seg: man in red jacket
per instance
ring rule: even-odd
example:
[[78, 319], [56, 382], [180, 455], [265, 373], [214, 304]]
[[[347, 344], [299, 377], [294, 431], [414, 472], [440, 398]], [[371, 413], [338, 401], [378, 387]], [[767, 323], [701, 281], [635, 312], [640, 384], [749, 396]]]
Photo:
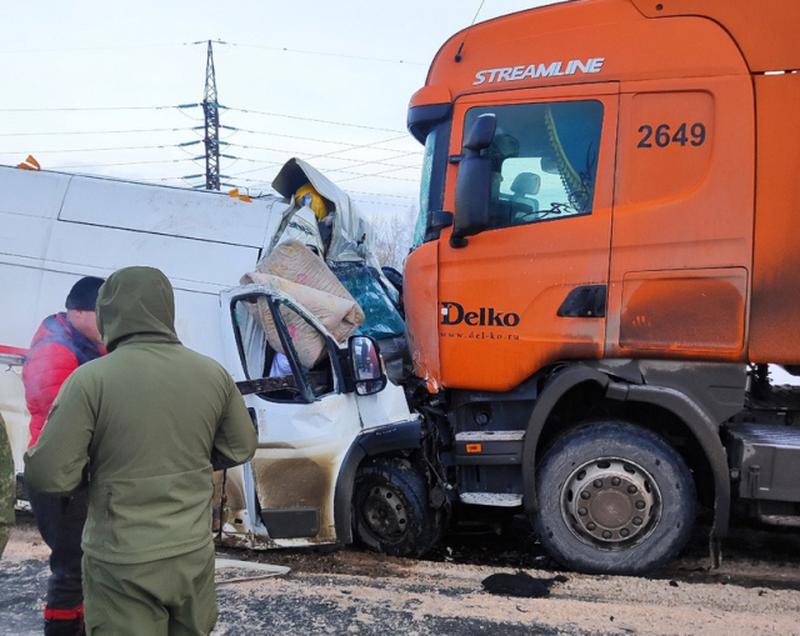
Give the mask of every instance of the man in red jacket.
[[[83, 277], [73, 286], [66, 299], [66, 311], [46, 317], [35, 334], [23, 367], [23, 380], [30, 417], [30, 448], [36, 444], [59, 389], [67, 378], [77, 367], [106, 353], [96, 323], [95, 307], [98, 291], [104, 280], [96, 277]], [[81, 535], [86, 517], [88, 504], [85, 492], [77, 492], [68, 497], [53, 496], [30, 491], [30, 500], [40, 533], [51, 550], [50, 565], [51, 569], [44, 612], [46, 636], [83, 635], [83, 601], [81, 585]]]

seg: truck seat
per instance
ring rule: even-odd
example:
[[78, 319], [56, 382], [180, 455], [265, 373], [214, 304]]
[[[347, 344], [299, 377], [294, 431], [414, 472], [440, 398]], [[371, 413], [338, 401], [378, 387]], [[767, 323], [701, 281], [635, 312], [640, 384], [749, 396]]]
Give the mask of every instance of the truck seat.
[[539, 193], [541, 182], [540, 176], [531, 172], [522, 172], [517, 175], [512, 183], [511, 188], [512, 195], [511, 199], [515, 214], [525, 214], [539, 211], [539, 201], [533, 196]]

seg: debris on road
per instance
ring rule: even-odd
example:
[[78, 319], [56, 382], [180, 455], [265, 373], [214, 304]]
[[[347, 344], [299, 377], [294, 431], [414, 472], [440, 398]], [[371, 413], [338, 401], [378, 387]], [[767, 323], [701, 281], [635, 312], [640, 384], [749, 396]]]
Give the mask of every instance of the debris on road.
[[500, 573], [491, 575], [482, 581], [483, 589], [492, 594], [528, 598], [543, 598], [549, 596], [552, 585], [557, 582], [565, 581], [568, 579], [560, 575], [556, 577], [546, 578], [535, 578], [522, 571], [518, 571], [514, 574]]
[[[701, 530], [688, 552], [658, 578], [565, 574], [533, 564], [536, 554], [513, 553], [514, 541], [483, 543], [484, 551], [473, 550], [477, 537], [448, 536], [454, 561], [405, 559], [355, 550], [297, 549], [246, 552], [222, 549], [217, 555], [220, 560], [234, 559], [232, 566], [217, 569], [220, 616], [213, 636], [236, 636], [243, 633], [280, 633], [286, 636], [326, 633], [385, 636], [388, 625], [419, 636], [439, 636], [486, 633], [497, 636], [617, 634], [638, 633], [656, 634], [699, 633], [709, 636], [748, 633], [796, 634], [800, 618], [800, 540], [778, 530], [761, 536], [762, 544], [752, 545], [753, 533], [735, 531], [729, 540], [723, 570], [705, 574], [694, 570], [705, 557], [706, 538]], [[30, 513], [20, 513], [5, 556], [0, 563], [0, 635], [33, 636], [41, 633], [41, 594], [45, 587], [47, 548], [42, 546]], [[512, 579], [543, 581], [549, 585], [549, 597], [524, 597], [487, 593], [480, 583], [503, 573]], [[276, 575], [276, 565], [292, 569], [288, 575]], [[252, 561], [244, 563], [235, 558], [243, 553]], [[260, 564], [267, 568], [260, 571], [247, 566]], [[678, 589], [669, 585], [670, 579], [679, 583]], [[759, 559], [751, 558], [756, 546]]]
[[252, 581], [286, 575], [290, 572], [290, 568], [285, 566], [275, 565], [257, 562], [253, 562], [231, 559], [225, 559], [217, 558], [215, 562], [216, 581], [217, 585], [223, 585], [248, 581]]

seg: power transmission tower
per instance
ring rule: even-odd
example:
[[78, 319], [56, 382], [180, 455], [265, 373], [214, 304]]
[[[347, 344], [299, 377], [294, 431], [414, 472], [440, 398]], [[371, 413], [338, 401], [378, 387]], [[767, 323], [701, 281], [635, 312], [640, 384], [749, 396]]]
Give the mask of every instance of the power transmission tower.
[[219, 126], [219, 110], [213, 56], [212, 41], [208, 41], [206, 74], [204, 98], [202, 104], [205, 122], [205, 132], [204, 141], [205, 147], [206, 189], [213, 190], [220, 190], [220, 169], [219, 165], [220, 153]]

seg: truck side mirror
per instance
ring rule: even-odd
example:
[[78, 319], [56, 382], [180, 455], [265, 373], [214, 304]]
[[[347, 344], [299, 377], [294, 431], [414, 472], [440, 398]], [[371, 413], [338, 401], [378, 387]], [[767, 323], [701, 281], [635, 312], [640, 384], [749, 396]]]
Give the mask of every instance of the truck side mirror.
[[360, 395], [369, 395], [380, 392], [387, 385], [387, 378], [384, 372], [377, 343], [371, 338], [366, 336], [352, 336], [349, 341], [349, 351], [356, 393]]
[[496, 116], [490, 113], [479, 116], [473, 123], [465, 137], [456, 183], [454, 228], [449, 242], [452, 247], [464, 247], [467, 243], [465, 237], [479, 233], [488, 226], [491, 188], [491, 162], [489, 157], [482, 154], [493, 142], [496, 130]]

